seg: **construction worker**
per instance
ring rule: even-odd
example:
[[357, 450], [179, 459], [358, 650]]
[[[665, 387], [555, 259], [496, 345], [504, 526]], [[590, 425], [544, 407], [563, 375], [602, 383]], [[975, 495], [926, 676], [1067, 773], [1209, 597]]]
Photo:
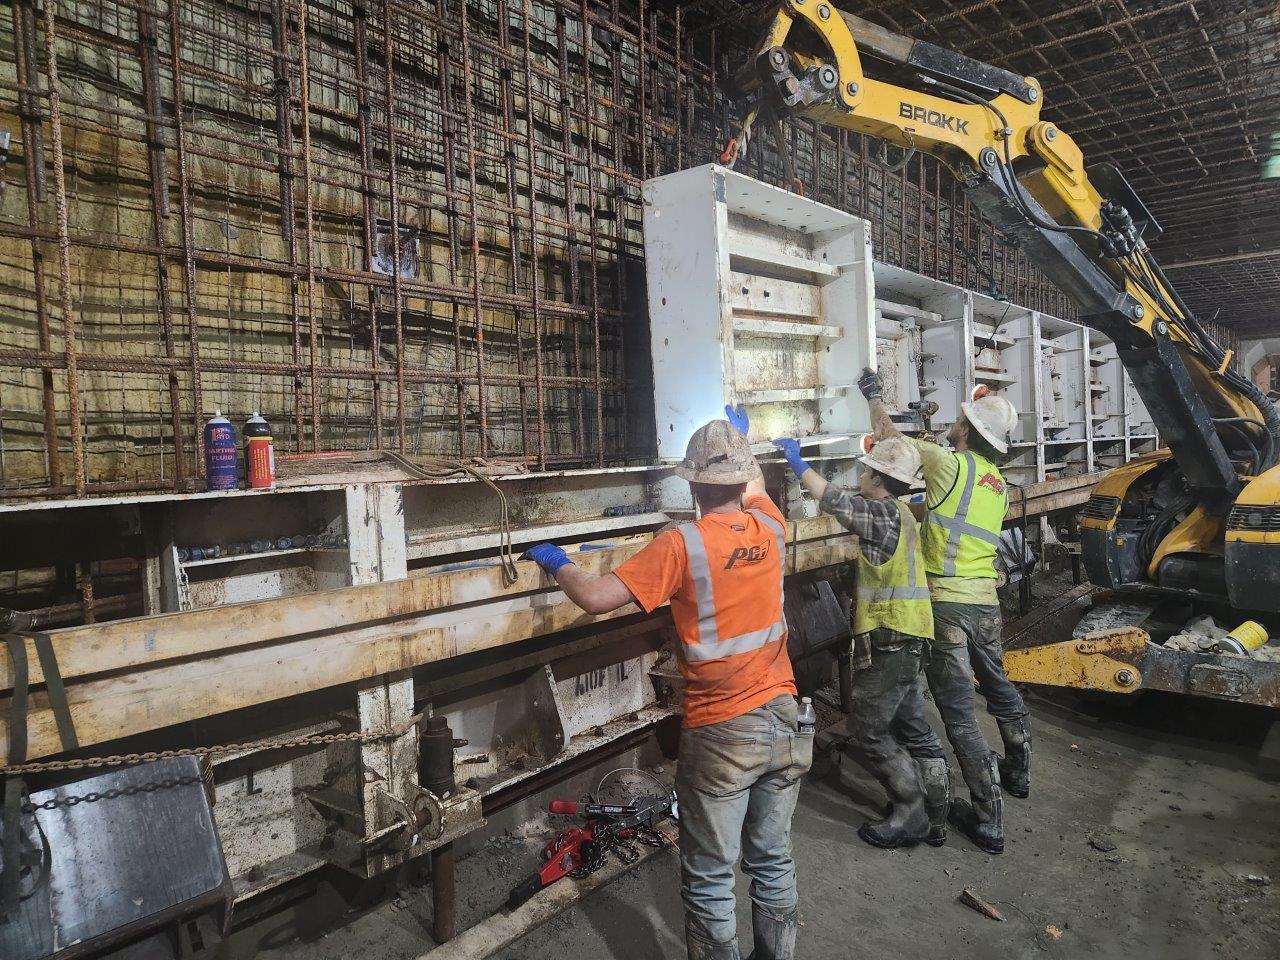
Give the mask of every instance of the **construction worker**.
[[[919, 676], [934, 629], [918, 525], [908, 506], [899, 499], [920, 483], [921, 459], [917, 450], [903, 439], [893, 438], [874, 443], [862, 456], [857, 492], [852, 493], [820, 476], [801, 456], [798, 441], [789, 438], [775, 441], [804, 487], [828, 513], [859, 538], [853, 618], [853, 712], [849, 719], [849, 744], [887, 792], [892, 806], [886, 819], [862, 823], [857, 834], [866, 842], [881, 849], [910, 846], [922, 841], [938, 846], [944, 842], [949, 796], [949, 775], [943, 747], [926, 722]], [[897, 738], [904, 726], [913, 740], [914, 758]]]
[[[1000, 609], [996, 588], [995, 558], [1008, 498], [1005, 481], [995, 461], [1007, 453], [1011, 433], [1017, 423], [1017, 411], [1008, 400], [981, 390], [961, 405], [962, 414], [946, 434], [954, 453], [928, 441], [910, 439], [921, 452], [926, 488], [926, 513], [922, 537], [935, 618], [935, 649], [963, 648], [990, 711], [996, 718], [1005, 748], [1005, 757], [960, 757], [962, 769], [975, 797], [974, 804], [953, 803], [951, 821], [967, 833], [984, 832], [986, 818], [999, 818], [1002, 785], [1011, 795], [1023, 798], [1029, 795], [1031, 741], [1026, 704], [1003, 670]], [[880, 376], [866, 369], [858, 385], [869, 403], [876, 437], [902, 436], [882, 404]], [[985, 798], [974, 785], [987, 779], [994, 781]]]
[[595, 575], [577, 568], [559, 547], [544, 543], [526, 552], [588, 613], [601, 614], [635, 602], [647, 613], [670, 601], [681, 671], [687, 683], [676, 783], [681, 821], [680, 843], [687, 950], [690, 960], [736, 960], [740, 957], [736, 936], [734, 865], [739, 859], [750, 878], [755, 960], [791, 960], [794, 956], [797, 922], [797, 895], [790, 827], [801, 779], [812, 761], [813, 733], [798, 730], [795, 680], [788, 656], [782, 592], [786, 532], [784, 517], [764, 492], [763, 479], [745, 435], [748, 425], [744, 411], [725, 409], [732, 421], [713, 420], [695, 432], [675, 473], [690, 483], [701, 518], [664, 532], [611, 573]]

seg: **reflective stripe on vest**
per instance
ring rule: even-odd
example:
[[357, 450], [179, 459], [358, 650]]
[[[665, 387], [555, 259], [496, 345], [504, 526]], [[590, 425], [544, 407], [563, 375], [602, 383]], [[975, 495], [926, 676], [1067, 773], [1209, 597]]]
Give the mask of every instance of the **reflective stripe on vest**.
[[897, 501], [900, 522], [898, 541], [892, 556], [881, 565], [870, 564], [859, 549], [857, 561], [857, 605], [854, 612], [854, 631], [858, 636], [879, 628], [888, 628], [902, 634], [932, 639], [934, 635], [930, 595], [924, 574], [924, 563], [916, 521], [906, 504]]
[[992, 472], [1004, 482], [998, 468], [968, 451], [957, 453], [959, 472], [956, 484], [940, 504], [928, 510], [925, 519], [924, 551], [929, 573], [942, 576], [995, 577], [994, 561], [1007, 501], [1005, 495], [1001, 493], [997, 516], [993, 504], [985, 503], [979, 512], [981, 516], [972, 516], [975, 488], [980, 471]]
[[780, 574], [779, 581], [779, 619], [766, 627], [722, 640], [719, 636], [716, 620], [716, 607], [713, 591], [709, 559], [704, 542], [694, 522], [682, 524], [676, 528], [684, 541], [697, 608], [699, 641], [695, 644], [681, 642], [676, 645], [682, 657], [691, 662], [714, 660], [749, 652], [779, 640], [786, 634], [787, 628], [782, 608], [782, 586], [785, 575], [785, 529], [761, 510], [748, 511], [773, 532], [778, 552]]

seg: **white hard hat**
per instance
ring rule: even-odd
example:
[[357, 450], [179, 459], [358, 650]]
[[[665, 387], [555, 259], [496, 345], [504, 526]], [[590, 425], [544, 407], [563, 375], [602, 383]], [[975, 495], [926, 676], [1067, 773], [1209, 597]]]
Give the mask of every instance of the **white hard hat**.
[[724, 419], [711, 421], [699, 428], [688, 441], [685, 459], [673, 469], [676, 475], [691, 482], [725, 485], [733, 485], [747, 483], [762, 475], [747, 439]]
[[961, 403], [963, 414], [972, 427], [988, 441], [998, 453], [1007, 453], [1011, 433], [1017, 424], [1018, 418], [1016, 409], [1011, 402], [1002, 396], [990, 394], [983, 385], [974, 390], [973, 400]]
[[863, 464], [880, 473], [905, 483], [914, 489], [923, 486], [921, 477], [922, 461], [920, 454], [915, 445], [903, 438], [893, 437], [876, 441], [871, 434], [865, 434], [859, 440], [857, 446], [862, 452], [859, 458]]

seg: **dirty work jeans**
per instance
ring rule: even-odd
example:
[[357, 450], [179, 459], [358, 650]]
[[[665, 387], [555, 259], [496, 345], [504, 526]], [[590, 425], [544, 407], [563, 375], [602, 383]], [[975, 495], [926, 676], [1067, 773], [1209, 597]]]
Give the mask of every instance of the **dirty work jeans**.
[[787, 914], [798, 905], [790, 829], [802, 777], [812, 763], [813, 735], [797, 733], [797, 700], [787, 693], [735, 719], [682, 730], [676, 784], [679, 807], [682, 892], [687, 921], [707, 939], [720, 943], [736, 940], [734, 866], [740, 855], [743, 868], [750, 878], [751, 900], [778, 916]]
[[[901, 752], [906, 745], [895, 733], [894, 723], [899, 714], [923, 717], [924, 709], [921, 689], [918, 682], [926, 640], [917, 640], [886, 646], [876, 646], [873, 635], [870, 665], [854, 673], [852, 687], [853, 710], [848, 725], [850, 736], [848, 743], [862, 761], [875, 770]], [[926, 723], [925, 729], [935, 742], [938, 756], [942, 756], [941, 745]], [[923, 736], [919, 731], [911, 731], [918, 741]]]
[[[977, 724], [972, 672], [967, 647], [962, 637], [958, 641], [939, 624], [937, 609], [947, 604], [935, 604], [935, 638], [925, 653], [924, 675], [944, 724], [947, 736], [957, 757], [984, 758], [991, 752]], [[938, 738], [931, 728], [924, 711], [923, 696], [905, 698], [892, 725], [894, 736], [915, 759], [940, 758], [945, 756]]]
[[935, 631], [940, 635], [946, 634], [948, 642], [962, 642], [966, 644], [972, 668], [978, 682], [978, 690], [986, 700], [988, 712], [1002, 722], [1016, 721], [1029, 713], [1018, 690], [1008, 678], [1003, 668], [1002, 625], [1000, 606], [945, 602], [934, 602]]

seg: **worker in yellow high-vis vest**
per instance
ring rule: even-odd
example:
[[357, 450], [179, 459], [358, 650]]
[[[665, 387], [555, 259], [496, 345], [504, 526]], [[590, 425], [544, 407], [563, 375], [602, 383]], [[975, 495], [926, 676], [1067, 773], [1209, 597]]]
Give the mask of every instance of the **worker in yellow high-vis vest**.
[[[952, 803], [952, 821], [966, 833], [982, 835], [984, 815], [999, 816], [1000, 785], [1014, 797], [1028, 797], [1031, 747], [1028, 713], [1022, 698], [1003, 670], [1000, 615], [995, 559], [1008, 499], [1006, 484], [996, 462], [1006, 454], [1018, 412], [1007, 399], [994, 395], [980, 395], [962, 404], [962, 414], [947, 433], [952, 452], [928, 441], [912, 440], [921, 453], [926, 486], [926, 514], [922, 538], [935, 619], [935, 649], [956, 646], [965, 648], [975, 677], [1000, 730], [1006, 757], [959, 758], [976, 800], [972, 805]], [[868, 369], [858, 384], [870, 406], [875, 432], [878, 437], [902, 436], [882, 404], [880, 377]], [[986, 801], [974, 790], [970, 774], [978, 781], [992, 780]]]
[[921, 459], [915, 447], [901, 438], [864, 445], [856, 490], [828, 481], [802, 458], [796, 438], [775, 439], [799, 481], [824, 510], [858, 538], [852, 650], [852, 711], [847, 723], [848, 737], [839, 742], [878, 779], [892, 803], [887, 817], [862, 823], [857, 834], [867, 843], [884, 849], [945, 842], [949, 792], [946, 760], [942, 745], [927, 723], [919, 676], [934, 630], [919, 527], [908, 506], [899, 499], [920, 484]]

